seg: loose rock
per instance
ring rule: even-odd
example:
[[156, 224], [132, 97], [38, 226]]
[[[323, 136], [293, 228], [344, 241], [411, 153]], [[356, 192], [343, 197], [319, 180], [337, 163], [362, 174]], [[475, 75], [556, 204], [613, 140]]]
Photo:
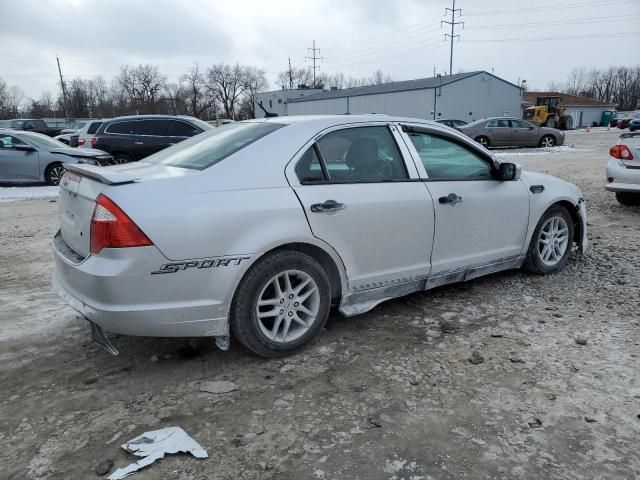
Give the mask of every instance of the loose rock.
[[575, 340], [576, 344], [584, 346], [585, 345], [587, 345], [587, 339], [583, 337], [579, 336], [575, 338]]
[[103, 476], [107, 474], [112, 469], [114, 464], [112, 459], [106, 459], [98, 464], [95, 469], [95, 473], [99, 476]]
[[484, 362], [484, 357], [481, 356], [480, 352], [474, 350], [470, 358], [468, 359], [470, 363], [471, 363], [475, 365], [480, 364]]

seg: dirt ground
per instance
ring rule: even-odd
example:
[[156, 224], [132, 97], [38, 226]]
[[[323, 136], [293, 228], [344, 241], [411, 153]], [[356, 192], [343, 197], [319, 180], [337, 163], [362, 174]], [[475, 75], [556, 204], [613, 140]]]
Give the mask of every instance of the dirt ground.
[[[584, 191], [589, 213], [589, 250], [556, 276], [540, 277], [515, 270], [386, 302], [367, 314], [347, 319], [333, 312], [327, 329], [306, 350], [287, 359], [267, 361], [250, 355], [236, 343], [225, 353], [208, 340], [118, 338], [119, 356], [113, 357], [91, 344], [87, 324], [51, 292], [52, 261], [50, 239], [57, 229], [56, 203], [45, 199], [0, 203], [0, 479], [91, 479], [98, 463], [111, 458], [117, 468], [135, 461], [119, 445], [143, 432], [169, 426], [181, 426], [210, 453], [208, 460], [172, 454], [134, 476], [137, 480], [264, 479], [638, 479], [640, 474], [640, 208], [621, 207], [602, 187], [607, 153], [619, 132], [578, 131], [567, 134], [567, 147], [551, 154], [533, 150], [507, 151], [507, 158], [577, 183]], [[238, 384], [239, 390], [221, 396], [199, 391], [200, 383], [211, 380], [228, 380]], [[484, 364], [472, 364], [468, 359], [474, 350], [484, 356]], [[575, 343], [577, 336], [586, 340], [586, 346]]]

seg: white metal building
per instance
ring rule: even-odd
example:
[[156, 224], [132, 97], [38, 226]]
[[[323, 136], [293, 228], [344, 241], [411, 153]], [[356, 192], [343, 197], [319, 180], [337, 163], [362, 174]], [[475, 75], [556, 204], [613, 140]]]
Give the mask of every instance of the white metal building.
[[476, 71], [449, 75], [338, 90], [327, 90], [301, 98], [294, 98], [288, 101], [287, 109], [289, 115], [322, 114], [344, 114], [377, 113], [427, 119], [457, 119], [469, 122], [481, 118], [492, 116], [520, 116], [522, 96], [521, 89], [516, 85], [485, 71]]
[[268, 112], [277, 114], [278, 116], [288, 115], [287, 103], [291, 100], [319, 93], [325, 91], [322, 89], [298, 88], [296, 89], [285, 89], [258, 93], [255, 97], [255, 112], [256, 118], [261, 118], [265, 117], [265, 111], [257, 104], [261, 104]]

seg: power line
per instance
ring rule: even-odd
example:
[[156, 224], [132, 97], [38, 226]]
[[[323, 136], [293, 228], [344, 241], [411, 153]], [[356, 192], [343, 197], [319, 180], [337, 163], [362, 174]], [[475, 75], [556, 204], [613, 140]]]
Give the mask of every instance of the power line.
[[316, 61], [319, 60], [323, 60], [323, 57], [318, 56], [316, 55], [320, 53], [320, 49], [316, 48], [316, 44], [314, 39], [313, 42], [313, 48], [310, 48], [307, 50], [312, 52], [312, 56], [306, 56], [305, 59], [309, 59], [313, 61], [313, 88], [317, 88], [316, 79], [316, 69], [320, 69], [319, 64], [317, 67], [316, 65]]
[[597, 1], [577, 2], [565, 4], [556, 4], [538, 7], [504, 10], [489, 11], [473, 12], [473, 11], [465, 13], [465, 16], [477, 16], [496, 15], [527, 12], [546, 11], [562, 9], [572, 9], [583, 6], [587, 6], [591, 7], [596, 6], [605, 6], [618, 3], [626, 3], [633, 0], [595, 0]]
[[451, 26], [451, 34], [445, 34], [445, 42], [448, 36], [450, 39], [450, 57], [449, 74], [452, 75], [453, 73], [452, 67], [453, 61], [453, 42], [455, 37], [460, 38], [460, 35], [455, 35], [454, 30], [456, 25], [462, 25], [464, 29], [464, 22], [456, 22], [455, 19], [456, 11], [459, 17], [462, 13], [462, 9], [455, 9], [455, 0], [452, 0], [452, 8], [445, 8], [445, 16], [448, 10], [451, 12], [451, 21], [441, 20], [441, 28], [443, 23]]
[[[579, 39], [602, 38], [602, 34], [583, 34], [585, 35], [564, 36], [542, 37], [516, 38], [484, 39], [470, 40], [465, 40], [465, 42], [470, 43], [501, 42], [518, 42], [556, 40], [560, 40], [565, 39], [570, 40]], [[621, 32], [606, 34], [607, 38], [622, 37], [626, 37], [640, 35], [640, 31], [636, 32]]]

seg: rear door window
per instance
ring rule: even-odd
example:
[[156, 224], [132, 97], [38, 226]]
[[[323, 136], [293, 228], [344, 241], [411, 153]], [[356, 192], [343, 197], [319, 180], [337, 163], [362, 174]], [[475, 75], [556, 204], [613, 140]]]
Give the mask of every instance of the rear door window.
[[129, 121], [118, 121], [120, 122], [115, 122], [108, 125], [105, 130], [105, 133], [122, 134], [134, 134], [134, 124], [137, 122]]
[[190, 137], [201, 133], [201, 130], [190, 124], [189, 123], [177, 120], [168, 120], [169, 126], [169, 131], [168, 135], [176, 137]]
[[153, 136], [167, 136], [168, 132], [168, 122], [164, 120], [150, 119], [144, 120], [136, 121], [134, 127], [134, 132], [136, 135]]

